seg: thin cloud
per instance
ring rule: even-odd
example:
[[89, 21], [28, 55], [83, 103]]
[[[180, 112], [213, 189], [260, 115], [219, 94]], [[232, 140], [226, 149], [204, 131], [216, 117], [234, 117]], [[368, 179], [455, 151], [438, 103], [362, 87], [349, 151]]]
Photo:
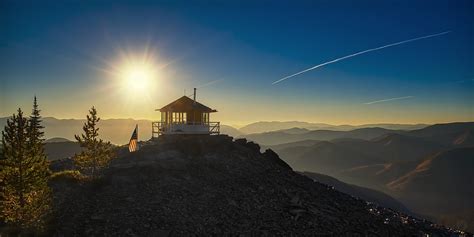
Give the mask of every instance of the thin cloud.
[[304, 73], [324, 66], [330, 64], [343, 60], [363, 54], [378, 50], [403, 44], [415, 41], [429, 38], [439, 36], [450, 33], [452, 31], [447, 31], [439, 33], [428, 35], [420, 37], [410, 39], [382, 46], [365, 50], [361, 51], [342, 57], [320, 64], [304, 70], [288, 76], [282, 78], [273, 82], [272, 85], [274, 85], [291, 78]]
[[403, 96], [405, 97], [400, 97], [385, 99], [374, 101], [364, 103], [364, 104], [369, 105], [377, 103], [387, 102], [390, 101], [401, 100], [405, 99], [414, 98], [414, 96]]
[[224, 79], [220, 79], [211, 81], [208, 82], [197, 86], [196, 88], [200, 88], [212, 85], [218, 83], [222, 81], [224, 81]]

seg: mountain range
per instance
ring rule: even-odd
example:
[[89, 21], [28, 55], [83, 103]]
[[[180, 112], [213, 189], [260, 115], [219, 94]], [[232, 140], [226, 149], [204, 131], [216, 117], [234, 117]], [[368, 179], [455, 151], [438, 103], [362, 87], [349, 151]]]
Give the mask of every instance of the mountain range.
[[355, 130], [353, 129], [376, 127], [397, 130], [408, 130], [419, 129], [428, 126], [427, 124], [392, 124], [386, 123], [374, 124], [352, 125], [334, 125], [322, 123], [314, 123], [298, 121], [261, 121], [246, 125], [240, 128], [239, 131], [245, 134], [259, 133], [283, 130], [294, 128], [301, 128], [309, 130], [323, 130], [344, 131]]
[[[249, 134], [274, 131], [286, 129], [288, 133], [292, 132], [296, 133], [319, 129], [324, 129], [338, 131], [345, 131], [359, 128], [376, 127], [390, 129], [399, 129], [408, 130], [428, 126], [423, 124], [418, 124], [412, 125], [406, 124], [371, 124], [354, 126], [352, 125], [333, 125], [318, 123], [312, 123], [295, 121], [285, 122], [268, 122], [263, 121], [249, 124], [239, 129], [223, 124], [220, 125], [221, 133], [236, 137], [240, 137]], [[119, 119], [103, 119], [99, 122], [100, 134], [102, 138], [115, 144], [127, 144], [135, 126], [139, 125], [139, 140], [146, 140], [151, 139], [151, 120]], [[47, 139], [57, 137], [64, 138], [70, 140], [74, 140], [74, 135], [82, 132], [82, 127], [85, 121], [84, 119], [60, 119], [52, 117], [43, 117], [43, 126], [45, 126], [45, 136]], [[0, 117], [0, 130], [2, 130], [6, 124], [7, 117]]]
[[302, 131], [296, 134], [294, 128], [287, 130], [280, 130], [276, 131], [244, 135], [246, 138], [259, 143], [263, 145], [273, 145], [286, 143], [295, 142], [306, 140], [314, 140], [327, 141], [342, 138], [360, 139], [367, 140], [373, 139], [381, 136], [386, 134], [397, 133], [405, 133], [405, 130], [392, 130], [383, 128], [375, 127], [369, 128], [363, 128], [346, 131], [322, 130], [312, 130]]
[[439, 124], [411, 131], [379, 129], [360, 129], [344, 132], [312, 131], [298, 134], [288, 133], [284, 130], [275, 132], [254, 134], [248, 138], [267, 144], [274, 144], [280, 141], [290, 141], [287, 143], [264, 146], [277, 152], [283, 160], [296, 170], [314, 172], [332, 176], [344, 182], [374, 189], [384, 192], [396, 198], [414, 212], [434, 217], [450, 225], [472, 230], [474, 226], [474, 220], [469, 210], [474, 210], [474, 174], [471, 169], [474, 165], [474, 144], [473, 139], [474, 123], [470, 122], [461, 123]]

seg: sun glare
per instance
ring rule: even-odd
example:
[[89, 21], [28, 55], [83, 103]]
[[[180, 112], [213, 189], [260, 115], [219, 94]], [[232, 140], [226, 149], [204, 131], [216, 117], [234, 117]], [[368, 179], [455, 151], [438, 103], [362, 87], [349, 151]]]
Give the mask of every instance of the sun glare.
[[132, 111], [139, 107], [134, 105], [142, 105], [151, 106], [157, 99], [161, 97], [163, 92], [167, 86], [166, 79], [169, 75], [168, 67], [171, 63], [160, 57], [157, 50], [148, 46], [141, 49], [118, 49], [115, 56], [108, 60], [103, 61], [104, 65], [98, 69], [106, 76], [107, 81], [101, 89], [112, 98], [121, 100], [120, 104], [123, 110]]
[[108, 68], [103, 70], [109, 75], [111, 80], [115, 83], [112, 84], [118, 89], [117, 92], [120, 92], [128, 98], [132, 95], [141, 98], [148, 96], [155, 90], [159, 83], [162, 67], [158, 63], [155, 55], [153, 51], [146, 50], [141, 53], [131, 53], [125, 50], [120, 52], [120, 56], [115, 62], [113, 61], [107, 62]]
[[142, 93], [153, 84], [153, 80], [156, 80], [156, 74], [152, 68], [148, 65], [142, 64], [143, 65], [133, 65], [129, 68], [125, 69], [121, 76], [122, 82], [125, 89], [130, 90], [134, 90], [135, 92]]

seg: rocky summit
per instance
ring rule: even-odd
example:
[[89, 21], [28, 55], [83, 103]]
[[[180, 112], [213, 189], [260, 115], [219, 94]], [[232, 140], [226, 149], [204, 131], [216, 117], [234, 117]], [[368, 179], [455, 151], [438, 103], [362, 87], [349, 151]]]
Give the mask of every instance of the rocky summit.
[[191, 236], [195, 235], [288, 236], [427, 236], [459, 236], [463, 233], [438, 226], [433, 223], [390, 210], [340, 192], [295, 172], [270, 149], [262, 153], [258, 144], [222, 135], [212, 136], [163, 136], [144, 145], [139, 151], [132, 153], [124, 152], [112, 162], [100, 180], [92, 181], [68, 177], [60, 177], [53, 179], [51, 184], [54, 190], [55, 214], [53, 235], [58, 236]]

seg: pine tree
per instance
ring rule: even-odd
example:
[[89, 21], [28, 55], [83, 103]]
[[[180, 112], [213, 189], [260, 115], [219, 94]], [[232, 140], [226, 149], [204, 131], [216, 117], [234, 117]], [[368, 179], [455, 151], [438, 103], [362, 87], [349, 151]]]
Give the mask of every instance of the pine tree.
[[38, 205], [37, 209], [43, 211], [43, 216], [46, 217], [50, 210], [52, 198], [51, 194], [51, 190], [48, 185], [48, 180], [50, 176], [51, 172], [49, 168], [49, 163], [46, 155], [44, 149], [44, 135], [41, 116], [39, 110], [36, 96], [34, 96], [34, 99], [32, 112], [29, 118], [28, 139], [28, 146], [30, 162], [32, 163], [32, 169], [35, 171], [33, 176], [30, 178], [34, 178], [36, 183], [36, 189], [38, 193], [36, 202]]
[[86, 149], [74, 158], [76, 166], [78, 166], [82, 173], [90, 176], [94, 179], [100, 176], [101, 170], [107, 166], [109, 162], [113, 157], [112, 146], [109, 142], [105, 142], [101, 139], [98, 138], [99, 134], [97, 124], [100, 120], [98, 116], [95, 107], [92, 107], [87, 116], [87, 120], [83, 127], [83, 134], [79, 135], [75, 135], [76, 140], [78, 141], [81, 147]]
[[41, 121], [40, 111], [38, 107], [36, 95], [34, 98], [32, 113], [30, 116], [29, 121], [29, 143], [32, 148], [33, 155], [37, 155], [42, 156], [46, 159], [46, 157], [44, 154], [44, 145], [43, 147], [44, 138], [43, 140], [44, 132], [41, 130], [45, 128], [41, 125], [42, 119]]
[[44, 155], [39, 148], [32, 148], [30, 141], [37, 138], [30, 139], [31, 132], [29, 122], [23, 115], [22, 109], [18, 109], [18, 114], [7, 120], [7, 124], [2, 132], [2, 158], [0, 167], [0, 179], [2, 183], [1, 198], [1, 211], [0, 215], [3, 220], [11, 226], [23, 229], [30, 229], [39, 230], [43, 228], [45, 223], [45, 219], [50, 209], [50, 190], [47, 184], [49, 173], [48, 165]]

